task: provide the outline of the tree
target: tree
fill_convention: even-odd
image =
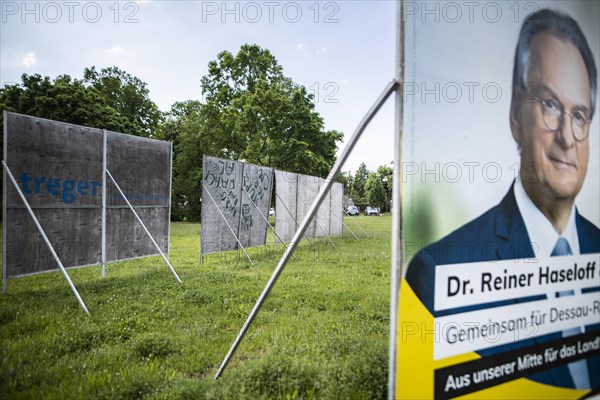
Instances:
[[[386,194],[386,201],[385,205],[384,210],[389,210],[389,206],[391,202],[392,198],[393,182],[393,169],[385,165],[378,167],[376,173],[383,185],[384,190]]]
[[[227,51],[221,52],[215,61],[210,61],[208,74],[202,78],[201,83],[205,102],[202,112],[205,123],[202,127],[203,134],[211,137],[216,148],[220,149],[225,157],[278,168],[284,168],[289,171],[321,176],[326,176],[336,160],[337,144],[344,136],[338,131],[324,131],[324,122],[315,109],[312,96],[305,87],[296,84],[283,74],[283,69],[269,51],[258,46],[244,44],[235,56]]]
[[[201,80],[204,102],[192,101],[176,103],[167,114],[160,130],[160,138],[174,141],[175,152],[173,186],[173,217],[199,221],[202,171],[202,159],[205,154],[232,159],[313,175],[326,176],[336,159],[337,144],[342,138],[341,133],[334,131],[324,131],[322,118],[315,112],[312,97],[304,87],[294,84],[291,79],[283,75],[283,69],[270,52],[255,45],[243,45],[235,56],[226,51],[220,53],[216,60],[209,62],[208,73]]]
[[[365,184],[365,196],[368,203],[372,206],[377,207],[381,209],[385,209],[386,203],[386,195],[384,187],[382,182],[378,174],[370,174]]]
[[[355,202],[362,202],[365,198],[365,186],[367,179],[369,175],[366,164],[363,161],[359,166],[356,172],[352,181],[352,196]]]
[[[21,78],[23,83],[6,86],[0,89],[0,107],[6,110],[39,117],[86,126],[104,128],[114,130],[122,130],[126,124],[126,119],[108,104],[100,92],[94,88],[87,87],[82,80],[73,79],[68,75],[60,75],[52,81],[49,77],[42,78],[39,74],[29,75],[23,74]]]
[[[171,207],[173,220],[183,220],[196,221],[200,220],[200,205],[202,170],[202,161],[204,153],[214,153],[208,138],[201,135],[201,127],[203,123],[201,114],[202,104],[196,100],[183,101],[174,104],[166,115],[158,135],[158,139],[171,141],[174,147],[173,168],[172,203]]]
[[[125,126],[121,132],[139,136],[150,137],[154,136],[162,120],[162,114],[154,102],[149,97],[149,91],[145,82],[116,67],[103,68],[99,72],[93,67],[84,69],[84,82],[97,90],[102,96],[109,106],[116,110],[118,114],[126,119]]]
[[[350,192],[352,183],[352,176],[350,172],[343,172],[343,171],[338,175],[337,180],[337,182],[342,183],[344,192],[347,196]]]
[[[105,129],[142,136],[153,136],[162,118],[157,106],[149,99],[146,84],[137,78],[115,67],[105,68],[98,73],[94,67],[84,69],[84,80],[74,79],[67,75],[60,75],[53,80],[38,74],[21,76],[21,84],[8,85],[0,89],[0,108],[18,113],[86,126]]]
[[[200,101],[196,100],[188,100],[174,103],[169,111],[164,114],[162,122],[156,134],[155,135],[157,139],[172,142],[174,148],[177,148],[180,142],[182,134],[193,120],[196,121],[199,117],[202,105]]]

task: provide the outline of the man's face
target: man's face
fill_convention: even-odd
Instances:
[[[581,54],[571,42],[558,39],[546,31],[538,34],[532,39],[530,64],[527,80],[530,85],[527,98],[520,104],[513,108],[511,116],[511,127],[513,136],[521,148],[521,179],[528,194],[537,205],[550,205],[559,200],[574,200],[581,188],[586,174],[589,154],[589,139],[580,142],[575,139],[571,126],[571,117],[565,113],[562,123],[557,131],[548,130],[543,118],[541,104],[533,100],[534,96],[542,101],[552,99],[559,102],[565,111],[585,110],[588,116],[590,111],[588,74]]]

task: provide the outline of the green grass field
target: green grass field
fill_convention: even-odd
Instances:
[[[359,216],[355,219],[371,236],[356,241],[349,233],[334,239],[336,250],[324,239],[316,240],[314,249],[305,239],[298,248],[293,261],[289,263],[221,378],[214,382],[213,376],[269,278],[283,252],[283,247],[273,245],[273,235],[269,232],[267,247],[249,249],[254,265],[233,252],[208,256],[203,265],[198,262],[200,224],[173,223],[171,233],[171,262],[184,284],[178,284],[160,257],[109,264],[106,268],[106,279],[100,280],[100,266],[69,270],[69,274],[90,312],[90,317],[82,311],[61,273],[55,272],[9,280],[7,293],[0,296],[0,399],[213,399],[268,399],[277,398],[362,399],[385,398],[387,393],[390,269],[390,216],[370,217]],[[354,224],[346,222],[358,234]]]

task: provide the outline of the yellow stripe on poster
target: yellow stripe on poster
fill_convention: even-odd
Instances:
[[[408,283],[403,279],[401,285],[398,321],[397,338],[396,399],[434,399],[434,378],[435,370],[481,358],[478,354],[472,352],[435,361],[433,360],[434,330],[434,318],[420,301]],[[561,388],[538,383],[524,378],[519,378],[512,381],[461,396],[457,399],[473,399],[484,400],[499,399],[577,399],[583,397],[587,391]]]
[[[403,278],[401,285],[398,320],[397,339],[398,352],[397,357],[396,392],[396,399],[432,399],[434,395],[434,369],[473,360],[479,358],[478,354],[472,353],[440,360],[434,364],[433,357],[434,325],[434,318],[422,304],[407,282]]]

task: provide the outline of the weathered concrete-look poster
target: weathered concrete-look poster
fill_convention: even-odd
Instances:
[[[4,159],[16,180],[65,267],[99,264],[101,258],[102,158],[103,134],[102,130],[66,124],[5,112],[4,127]],[[5,243],[4,266],[7,278],[32,274],[58,269],[56,263],[34,224],[16,190],[5,175],[3,182],[5,186],[3,236]]]
[[[329,231],[330,235],[342,235],[343,231],[343,210],[342,206],[343,202],[343,185],[337,182],[332,185],[329,198],[330,202],[330,208]]]
[[[291,241],[297,229],[325,181],[321,178],[276,170],[276,230],[281,240],[287,242]],[[335,182],[319,208],[315,217],[306,230],[305,237],[317,237],[341,235],[343,227],[343,211],[341,207],[343,195],[343,185]]]
[[[4,117],[4,159],[62,262],[65,267],[78,267],[101,263],[102,247],[102,200],[103,130],[5,112]],[[169,235],[169,210],[171,147],[169,143],[115,133],[107,132],[107,162],[108,168],[163,250],[168,251]],[[3,234],[4,246],[3,261],[4,277],[9,278],[54,270],[58,267],[17,192],[5,174],[4,179],[4,215]],[[114,188],[111,182],[107,179],[107,260],[113,261],[157,254],[156,250]]]
[[[250,247],[266,244],[267,224],[265,220],[268,216],[271,200],[273,173],[272,168],[258,166],[250,164],[243,164],[242,189],[242,196],[239,231],[239,239],[243,247]]]
[[[169,246],[170,196],[171,170],[171,143],[111,132],[107,132],[107,168],[110,172],[164,253],[168,252]],[[110,179],[107,179],[107,261],[114,261],[135,258],[146,255],[156,255],[158,252]]]
[[[275,200],[276,219],[275,228],[278,235],[283,242],[290,242],[301,221],[296,220],[297,198],[298,174],[279,170],[275,170],[276,202]]]
[[[237,236],[239,231],[240,223],[242,188],[243,163],[209,156],[205,156],[203,160],[203,174],[201,240],[201,255],[230,250],[236,250],[238,246]]]
[[[313,176],[298,174],[298,182],[296,196],[297,196],[296,221],[300,224],[308,213],[309,207],[317,196],[320,188],[320,178]],[[316,213],[317,217],[312,220],[305,232],[306,236],[310,237],[325,236],[322,230],[318,228],[317,223],[315,222],[319,215],[320,209]],[[326,202],[327,198],[323,201]]]
[[[290,241],[325,181],[321,178],[277,170],[205,155],[203,163],[203,193],[202,200],[201,255],[238,249],[266,244],[267,223],[263,217],[267,217],[270,205],[274,172],[276,184],[276,197],[275,201],[277,234],[285,243]],[[342,234],[342,211],[343,186],[339,183],[334,183],[306,232],[306,237],[318,237]]]
[[[266,244],[267,223],[264,218],[268,217],[268,211],[271,203],[272,181],[273,172],[272,168],[258,166],[237,161],[233,161],[205,155],[203,162],[203,185],[202,208],[201,243],[201,255],[239,249],[240,243],[243,248]]]
[[[317,212],[315,219],[315,236],[330,236],[331,198],[331,190],[326,195]],[[318,178],[318,187],[317,194],[321,187],[326,181],[322,178]]]

